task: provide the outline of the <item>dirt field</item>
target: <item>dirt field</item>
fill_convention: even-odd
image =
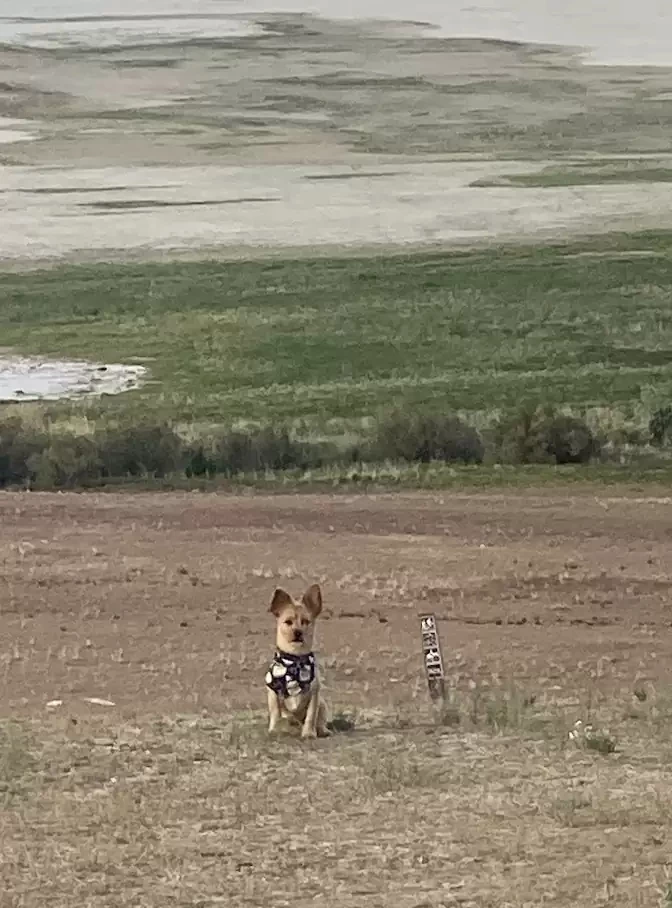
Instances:
[[[266,611],[275,584],[297,591],[315,578],[323,584],[328,612],[318,635],[330,689],[343,706],[402,707],[420,684],[417,615],[423,610],[434,610],[441,621],[449,668],[459,684],[501,677],[540,692],[591,686],[611,692],[638,680],[665,683],[672,679],[672,535],[669,499],[506,496],[254,497],[203,495],[26,495],[1,497],[3,664],[2,711],[9,715],[42,713],[46,701],[60,697],[69,711],[86,695],[112,699],[122,715],[206,709],[214,714],[264,705],[257,685],[273,642],[272,622]]]
[[[237,497],[206,495],[5,495],[0,498],[1,578],[0,721],[0,904],[11,906],[302,906],[525,906],[670,905],[670,672],[672,649],[670,498],[527,493],[513,496]],[[323,584],[327,609],[319,634],[319,651],[331,701],[341,723],[355,727],[306,746],[286,735],[273,744],[265,735],[263,672],[274,642],[267,602],[278,583],[297,591],[314,578]],[[417,616],[426,609],[438,614],[452,691],[442,720],[428,709],[420,667]],[[579,719],[596,730],[571,741],[567,733]],[[114,705],[87,704],[85,696],[110,700]]]

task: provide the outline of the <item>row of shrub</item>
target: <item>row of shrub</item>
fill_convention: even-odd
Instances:
[[[204,441],[188,442],[169,425],[134,425],[100,430],[88,435],[38,430],[24,425],[18,417],[0,420],[0,487],[17,486],[41,488],[71,488],[99,484],[106,480],[142,477],[159,478],[178,475],[193,477],[235,476],[244,473],[314,468],[339,461],[339,450],[336,446],[296,440],[284,429],[265,428],[249,432],[233,431],[218,433]]]
[[[480,464],[485,459],[487,450],[494,461],[521,464],[539,463],[576,464],[589,462],[599,454],[599,443],[586,423],[578,418],[561,414],[551,409],[523,408],[518,412],[503,417],[487,432],[487,440],[475,429],[457,416],[440,416],[399,411],[381,422],[369,447],[370,459],[428,463],[432,461],[471,463]]]
[[[203,477],[226,476],[272,471],[309,470],[331,465],[365,462],[426,463],[440,461],[450,463],[479,464],[487,461],[514,464],[584,464],[600,456],[600,443],[584,420],[543,408],[526,408],[498,419],[484,434],[456,415],[440,415],[399,410],[380,421],[370,435],[355,446],[299,439],[285,428],[268,427],[249,431],[223,430],[196,441],[186,440],[168,424],[109,427],[87,435],[49,431],[24,424],[19,416],[0,418],[0,487],[71,488],[99,484],[108,480],[141,477],[163,478],[169,476]],[[672,440],[672,409],[664,409],[651,417],[650,442],[658,445]]]

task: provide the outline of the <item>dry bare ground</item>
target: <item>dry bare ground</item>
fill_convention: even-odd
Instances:
[[[239,905],[435,908],[442,906],[663,906],[672,904],[670,766],[672,615],[671,501],[661,496],[548,493],[539,495],[234,496],[193,494],[7,494],[0,498],[0,804],[0,905],[15,908],[152,908]],[[321,659],[340,731],[326,741],[302,743],[288,734],[270,743],[264,731],[263,673],[274,637],[266,607],[275,584],[296,591],[313,579],[321,580],[328,608],[318,636]],[[439,617],[452,694],[442,715],[428,707],[420,667],[417,615],[429,609]]]

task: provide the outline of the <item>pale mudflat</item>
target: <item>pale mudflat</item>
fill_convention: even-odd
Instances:
[[[60,37],[47,47],[5,47],[0,65],[0,117],[19,125],[0,129],[3,220],[0,259],[28,264],[65,259],[194,255],[205,248],[212,256],[248,255],[308,248],[331,250],[465,244],[670,226],[669,156],[671,72],[669,68],[586,66],[580,52],[549,45],[505,42],[476,37],[450,37],[421,27],[248,11],[249,33],[232,32],[223,19],[218,29],[203,32],[202,19],[187,19],[197,34],[181,34],[180,19],[138,20],[139,35],[117,34],[116,41],[95,44],[79,38],[99,21],[78,19],[70,29],[51,22]],[[506,177],[533,174],[550,165],[561,172],[552,185],[506,185]],[[599,171],[575,185],[572,174],[586,164]],[[641,181],[641,170],[653,167],[650,180]],[[614,182],[613,167],[624,171]]]

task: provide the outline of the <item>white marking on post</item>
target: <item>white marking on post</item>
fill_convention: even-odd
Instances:
[[[432,700],[445,700],[445,676],[440,642],[435,615],[431,614],[420,615],[422,652],[429,693]]]

